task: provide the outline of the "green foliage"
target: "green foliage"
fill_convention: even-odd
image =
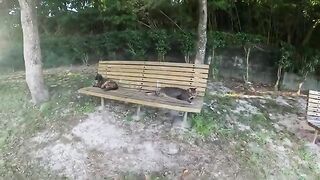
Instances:
[[[304,48],[306,49],[303,49],[301,57],[301,61],[299,62],[298,73],[305,79],[309,73],[313,73],[316,69],[316,67],[319,63],[320,59],[320,52],[316,50],[308,48]]]
[[[58,37],[44,37],[41,44],[42,52],[44,67],[54,67],[58,65],[66,65],[75,63],[77,59],[78,59],[80,55],[79,50],[80,49],[74,46],[78,46],[82,43],[80,39],[77,39],[78,42],[76,42],[70,38]]]
[[[148,38],[147,37],[144,32],[140,31],[128,31],[126,34],[126,39],[128,40],[127,47],[128,45],[128,50],[132,58],[137,59],[142,59],[146,57],[146,54],[150,43]]]
[[[210,51],[210,49],[214,49],[224,47],[227,45],[227,41],[228,41],[227,37],[227,33],[216,31],[212,32],[209,32],[208,34],[208,38],[207,45],[209,49]]]
[[[281,46],[280,50],[281,56],[278,62],[278,66],[280,66],[285,69],[286,69],[293,65],[292,64],[294,59],[295,47],[290,44],[283,42],[281,42]]]
[[[266,42],[265,38],[263,36],[259,35],[255,35],[244,33],[236,33],[235,35],[235,39],[234,43],[233,41],[234,45],[238,45],[243,46],[250,44],[258,44]]]
[[[171,49],[170,45],[169,36],[167,32],[168,31],[162,30],[154,30],[149,33],[149,34],[155,45],[155,48],[158,55],[158,59],[161,61],[164,61],[165,56],[170,49]]]
[[[195,48],[195,36],[191,32],[187,32],[187,33],[182,32],[177,35],[177,36],[179,43],[179,49],[183,54],[185,56],[185,60],[188,64],[190,62],[189,57],[190,59],[190,54],[191,56],[194,52]]]
[[[217,129],[217,124],[214,123],[213,119],[209,115],[205,113],[200,113],[202,114],[197,114],[192,117],[192,126],[195,131],[202,136],[206,137],[210,135],[214,129]]]
[[[207,48],[209,49],[208,51],[211,55],[212,53],[212,58],[210,66],[210,73],[212,78],[213,76],[213,79],[216,79],[219,73],[219,71],[218,67],[220,63],[215,57],[215,49],[225,47],[227,44],[228,39],[227,38],[227,34],[222,32],[214,31],[215,32],[210,32],[208,33]]]

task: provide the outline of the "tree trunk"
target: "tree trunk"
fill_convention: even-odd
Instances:
[[[218,68],[214,66],[216,66],[215,61],[215,48],[213,48],[212,51],[212,56],[210,64],[212,68],[212,78],[215,79],[216,79],[216,68]]]
[[[240,33],[242,31],[240,19],[237,7],[234,1],[233,4],[235,8],[237,19],[239,31]]]
[[[190,57],[189,53],[186,53],[185,56],[185,61],[186,63],[190,63]]]
[[[35,0],[19,0],[21,11],[21,22],[23,33],[24,52],[24,56],[26,76],[26,81],[29,89],[31,93],[33,103],[37,105],[43,103],[49,99],[49,94],[47,89],[44,84],[43,72],[42,67],[42,59],[40,45],[40,40],[39,36],[35,5]]]
[[[251,51],[251,47],[249,47],[246,51],[247,55],[246,53],[246,73],[245,82],[246,84],[249,83],[249,60]]]
[[[205,55],[207,39],[207,0],[198,0],[199,4],[199,19],[198,30],[198,34],[197,51],[195,60],[195,64],[204,64]]]
[[[308,72],[304,77],[302,81],[299,83],[298,88],[297,94],[300,95],[301,93],[301,91],[303,84],[305,81],[307,77]]]
[[[301,93],[302,86],[304,82],[305,81],[303,81],[299,83],[297,94],[300,95]]]
[[[274,87],[274,90],[277,91],[279,90],[279,85],[281,77],[282,71],[282,66],[279,65],[278,68],[277,75],[277,79],[276,83]]]

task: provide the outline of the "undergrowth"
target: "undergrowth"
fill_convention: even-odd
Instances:
[[[249,173],[248,177],[255,179],[268,179],[272,178],[289,179],[312,179],[319,176],[320,171],[320,167],[317,167],[317,163],[314,159],[315,157],[311,155],[303,148],[296,148],[303,146],[303,142],[289,135],[287,131],[277,132],[273,125],[274,122],[269,119],[267,111],[263,110],[258,114],[237,113],[233,111],[236,101],[232,97],[216,96],[207,96],[205,101],[207,105],[203,107],[202,112],[193,116],[191,119],[193,129],[203,138],[210,141],[211,135],[223,141],[228,147],[224,148],[233,149],[234,156],[237,157],[242,169],[246,169]],[[271,108],[273,113],[278,108],[280,113],[289,111],[288,109],[280,108],[278,104],[277,106]],[[285,147],[283,144],[285,139],[298,147]],[[268,108],[276,103],[269,101]],[[235,143],[232,145],[227,145],[230,141]]]

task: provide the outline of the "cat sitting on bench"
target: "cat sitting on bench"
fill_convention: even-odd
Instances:
[[[97,73],[97,75],[95,77],[95,84],[94,82],[93,87],[98,87],[106,91],[113,90],[117,90],[118,88],[118,84],[114,81],[103,78],[103,76],[101,74]]]

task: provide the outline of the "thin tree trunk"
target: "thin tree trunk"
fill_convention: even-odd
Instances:
[[[25,67],[26,75],[26,81],[29,89],[31,93],[33,103],[37,104],[41,104],[49,99],[49,94],[47,88],[45,87],[43,75],[42,64],[42,59],[40,45],[40,41],[38,29],[37,19],[36,15],[35,2],[34,0],[19,0],[21,11],[21,21],[23,32],[24,54]]]
[[[307,77],[307,74],[306,74],[301,82],[299,83],[298,88],[297,94],[300,95],[301,93],[302,87]]]
[[[317,21],[308,31],[302,43],[302,46],[306,46],[309,42],[311,38],[314,31],[314,30],[318,24]]]
[[[301,90],[304,82],[307,80],[308,72],[304,75],[304,76],[302,80],[299,84],[297,94],[300,95],[301,94]]]
[[[216,74],[215,69],[216,71],[215,67],[216,69],[215,64],[215,48],[213,48],[212,52],[212,56],[210,64],[211,64],[212,70],[212,78],[215,79],[216,79]]]
[[[245,52],[247,52],[246,57],[246,76],[245,83],[249,83],[249,60],[251,51],[251,47],[249,47],[247,51]]]
[[[186,63],[190,63],[190,54],[188,52],[185,56],[185,61]]]
[[[242,29],[240,19],[237,7],[235,3],[236,2],[233,3],[235,8],[238,24],[239,30],[241,33]]]
[[[195,60],[195,64],[204,64],[205,55],[207,39],[207,0],[198,0],[199,4],[199,19],[198,30],[198,34],[197,51]]]
[[[301,91],[304,81],[303,81],[299,83],[297,94],[300,95],[301,93]]]
[[[274,87],[275,91],[278,91],[279,89],[279,85],[281,77],[282,71],[282,66],[279,66],[278,68],[277,75],[277,79],[276,83]]]
[[[269,45],[271,40],[271,36],[272,24],[272,9],[271,7],[270,12],[269,20],[268,35],[267,44]]]

